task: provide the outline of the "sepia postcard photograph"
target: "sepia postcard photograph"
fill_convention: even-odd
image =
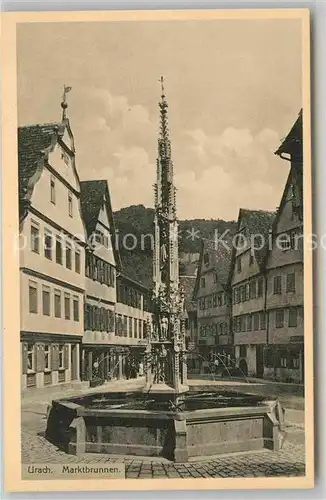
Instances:
[[[7,491],[311,488],[314,484],[312,258],[315,242],[311,227],[311,200],[309,11],[305,9],[230,10],[28,13],[2,14],[3,188],[4,431],[5,486]]]

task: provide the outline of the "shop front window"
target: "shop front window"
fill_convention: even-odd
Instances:
[[[27,366],[28,372],[34,372],[35,370],[35,346],[32,344],[28,344],[27,349]]]
[[[51,347],[48,343],[48,345],[45,345],[44,352],[44,366],[45,370],[51,370]]]
[[[59,348],[59,370],[63,370],[64,368],[64,345],[60,345]]]
[[[280,360],[280,364],[282,368],[286,368],[287,366],[287,358],[285,357],[281,357]]]

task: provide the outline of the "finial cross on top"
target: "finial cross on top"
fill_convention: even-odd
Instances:
[[[164,78],[165,77],[161,76],[159,82],[160,80],[162,92],[162,96],[163,96],[165,95],[164,90]]]

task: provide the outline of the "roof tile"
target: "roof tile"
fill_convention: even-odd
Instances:
[[[18,128],[18,157],[19,179],[19,199],[24,198],[29,180],[36,171],[38,161],[42,158],[42,151],[50,146],[53,136],[57,133],[58,123],[46,123],[48,124],[43,124],[24,126]]]

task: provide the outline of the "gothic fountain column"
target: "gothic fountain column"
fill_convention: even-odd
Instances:
[[[187,381],[187,366],[184,360],[185,346],[185,329],[183,323],[182,314],[184,310],[184,298],[179,282],[178,223],[176,213],[176,191],[173,181],[173,164],[171,156],[171,145],[169,136],[167,112],[168,106],[164,90],[163,77],[161,83],[162,92],[159,104],[160,112],[160,131],[158,143],[157,176],[154,188],[155,202],[153,267],[153,316],[149,331],[146,355],[146,385],[144,390],[152,394],[159,393],[172,394],[175,401],[180,393],[181,394],[188,390]]]

